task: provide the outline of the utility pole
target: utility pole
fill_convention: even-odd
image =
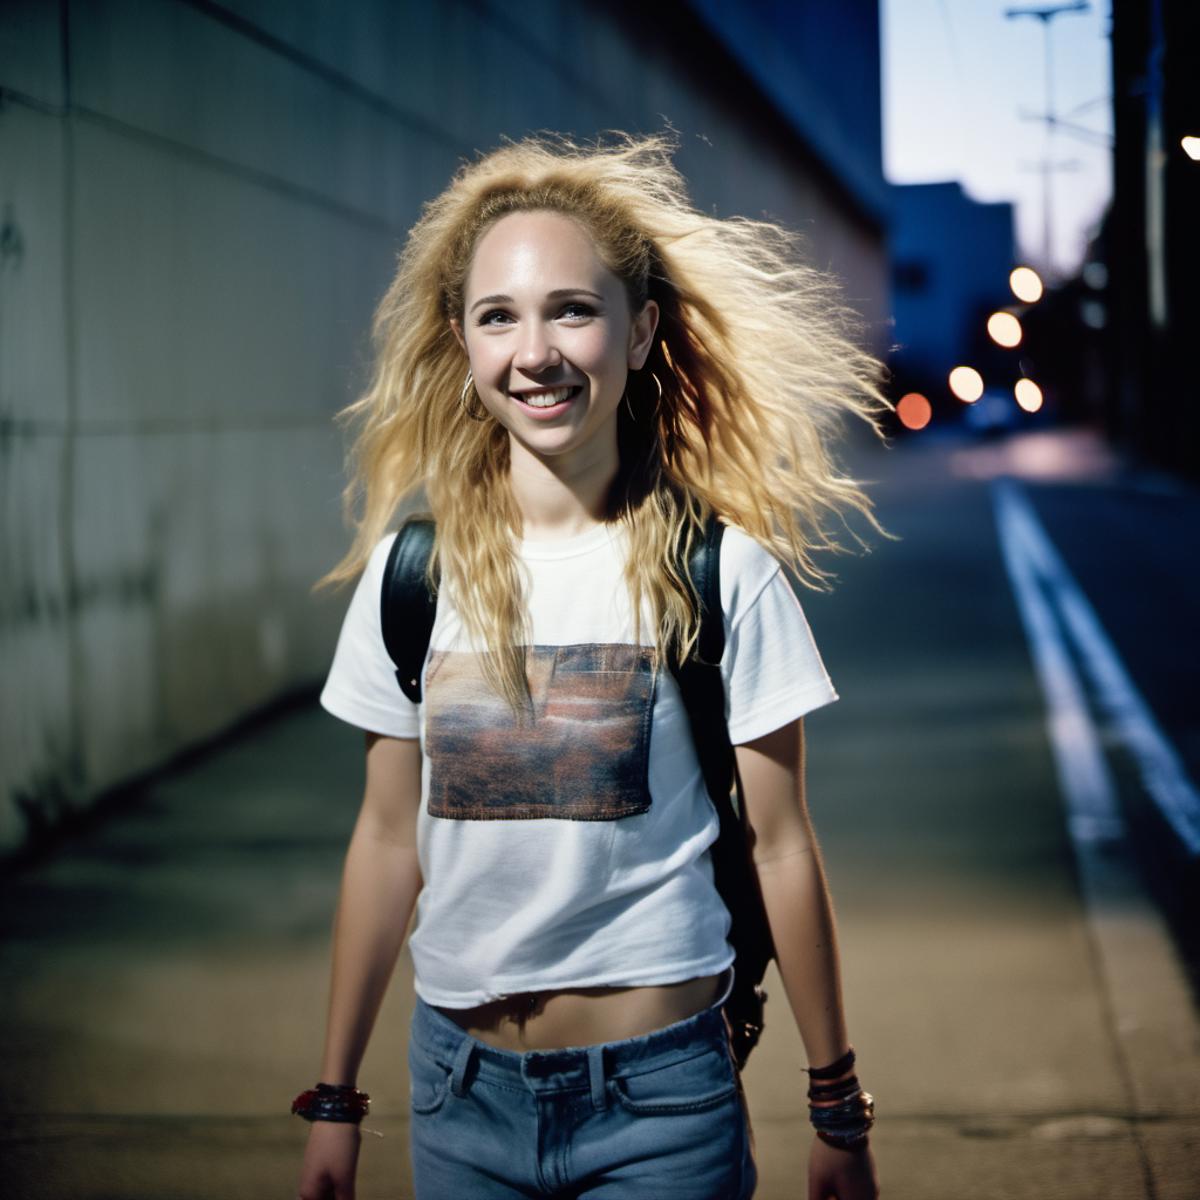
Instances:
[[[1008,8],[1005,12],[1006,19],[1030,17],[1041,21],[1044,35],[1045,93],[1044,114],[1039,118],[1045,125],[1045,147],[1040,169],[1042,176],[1043,206],[1043,271],[1048,280],[1054,275],[1053,251],[1053,193],[1052,178],[1055,171],[1062,168],[1053,158],[1053,139],[1058,120],[1054,105],[1054,75],[1051,24],[1054,18],[1069,13],[1084,13],[1091,9],[1087,0],[1078,0],[1073,3],[1069,3]]]

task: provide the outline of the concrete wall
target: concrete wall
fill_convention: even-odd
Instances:
[[[881,75],[880,13],[878,0],[837,0],[836,4],[789,0],[690,0],[690,7],[700,15],[818,155],[824,167],[847,185],[857,203],[881,218],[888,212],[889,194],[882,172]]]
[[[721,213],[769,214],[809,230],[816,259],[845,273],[849,292],[878,321],[885,295],[881,232],[813,169],[814,158],[780,122],[760,120],[764,105],[709,86],[735,69],[699,31],[683,53],[676,33],[687,7],[665,4],[654,21],[628,7],[371,0],[333,5],[317,0],[3,0],[0,18],[0,849],[224,728],[274,698],[321,679],[347,596],[313,599],[308,589],[346,544],[338,507],[343,445],[330,420],[362,380],[371,310],[387,281],[404,231],[462,157],[530,129],[659,129],[667,118],[684,139],[679,159],[700,201]]]

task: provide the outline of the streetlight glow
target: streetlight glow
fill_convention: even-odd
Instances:
[[[1200,161],[1200,137],[1196,136],[1188,135],[1181,138],[1181,144],[1182,148],[1189,158]]]
[[[1020,378],[1015,385],[1014,392],[1018,404],[1024,411],[1032,413],[1037,411],[1041,408],[1043,401],[1043,394],[1040,388],[1033,380],[1026,378]]]
[[[978,371],[968,366],[957,366],[950,373],[948,379],[950,389],[956,397],[966,403],[974,403],[982,396],[984,389],[984,380]]]
[[[929,424],[932,414],[931,404],[925,396],[915,391],[904,395],[897,404],[897,414],[902,424],[910,430],[919,430]]]
[[[1010,275],[1010,288],[1019,301],[1030,304],[1036,303],[1042,297],[1044,289],[1041,277],[1031,268],[1023,266],[1014,269]]]
[[[1020,344],[1022,337],[1022,329],[1019,320],[1011,313],[1004,311],[997,311],[990,316],[987,323],[987,329],[990,337],[999,345],[1006,348],[1013,348]]]

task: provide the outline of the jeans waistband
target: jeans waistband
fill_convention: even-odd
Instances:
[[[604,1109],[604,1080],[643,1073],[709,1051],[715,1038],[726,1039],[727,1029],[722,1008],[733,987],[734,966],[726,968],[721,996],[707,1008],[687,1018],[644,1035],[595,1045],[519,1052],[496,1048],[471,1036],[447,1016],[417,997],[413,1017],[411,1036],[425,1052],[450,1071],[450,1086],[455,1095],[462,1096],[468,1085],[468,1071],[473,1077],[490,1078],[499,1083],[519,1083],[535,1092],[590,1090],[595,1107]]]

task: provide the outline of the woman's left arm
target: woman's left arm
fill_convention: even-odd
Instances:
[[[816,838],[807,809],[804,780],[804,740],[803,717],[735,749],[756,866],[776,952],[776,962],[810,1065],[824,1067],[844,1055],[849,1046],[842,997],[833,907]],[[875,1166],[868,1144],[850,1151],[831,1146],[814,1135],[809,1164],[809,1200],[874,1200],[880,1194]],[[807,1090],[807,1078],[796,1066],[796,1089]]]

